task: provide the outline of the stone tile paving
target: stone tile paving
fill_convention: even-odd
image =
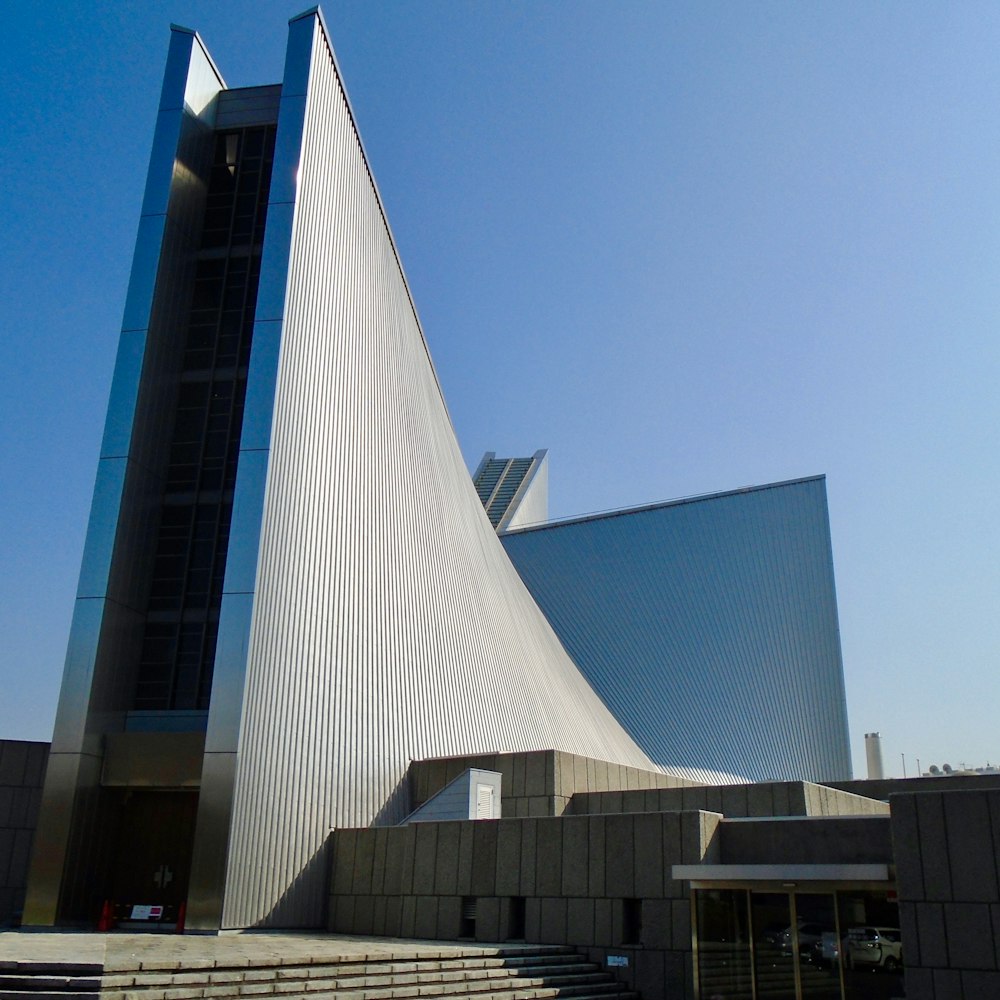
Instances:
[[[141,968],[160,969],[255,966],[282,963],[306,964],[346,960],[357,961],[397,958],[403,959],[415,956],[450,958],[493,954],[501,947],[490,945],[450,944],[445,942],[288,932],[224,932],[217,935],[189,935],[12,931],[0,933],[0,968],[11,963],[32,962],[103,965],[106,972]],[[517,945],[503,944],[504,951],[514,950]]]

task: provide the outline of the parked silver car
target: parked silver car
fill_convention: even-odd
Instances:
[[[891,971],[901,967],[903,963],[901,935],[899,928],[865,926],[852,928],[848,931],[846,942],[846,954],[848,965],[853,968],[861,965],[876,966]]]

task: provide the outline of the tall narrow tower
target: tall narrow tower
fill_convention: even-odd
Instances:
[[[395,822],[409,810],[404,776],[410,759],[439,755],[555,748],[643,767],[651,766],[578,672],[513,569],[478,500],[464,465],[319,9],[291,20],[282,84],[229,90],[196,33],[177,27],[172,33],[29,885],[25,924],[96,920],[102,901],[162,903],[169,914],[186,903],[188,928],[316,927],[323,917],[325,841],[330,827]]]
[[[865,733],[865,744],[867,768],[867,776],[869,780],[880,780],[884,778],[884,768],[880,732]]]
[[[473,483],[490,521],[498,533],[544,522],[548,516],[548,473],[547,450],[541,448],[529,458],[497,458],[494,452],[486,452],[473,476]]]

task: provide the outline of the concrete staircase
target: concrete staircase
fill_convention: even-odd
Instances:
[[[455,1000],[541,1000],[564,997],[579,1000],[640,1000],[605,972],[570,949],[540,946],[529,948],[460,951],[416,953],[401,960],[395,956],[379,959],[275,962],[273,957],[230,967],[210,962],[199,968],[177,962],[136,962],[137,968],[107,968],[100,965],[25,961],[0,963],[0,1000],[186,1000],[193,997],[227,1000],[262,997],[280,997],[284,1000],[399,1000],[433,998]]]
[[[96,998],[101,996],[104,964],[24,960],[26,961],[0,961],[0,998],[7,1000],[23,998]]]

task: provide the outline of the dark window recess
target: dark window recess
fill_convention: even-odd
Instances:
[[[476,930],[477,897],[462,897],[460,919],[459,938],[475,938]]]
[[[642,899],[628,898],[623,900],[622,945],[641,945],[642,931]]]
[[[508,927],[506,939],[512,941],[522,941],[526,939],[526,898],[521,896],[509,897]]]
[[[260,267],[260,259],[274,147],[274,127],[257,127],[218,133],[206,202],[201,244],[204,252],[196,262],[180,379],[178,383],[156,548],[150,581],[146,623],[133,708],[139,710],[206,709],[209,702],[220,611]]]

